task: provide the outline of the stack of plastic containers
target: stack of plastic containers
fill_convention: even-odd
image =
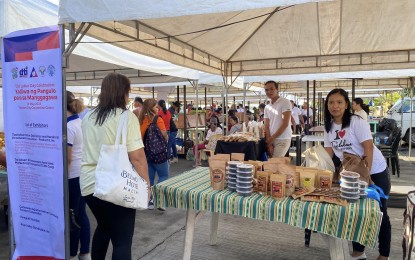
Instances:
[[[367,194],[366,190],[368,187],[368,183],[364,181],[360,180],[359,182],[360,198],[363,199],[367,198]]]
[[[342,199],[346,199],[349,202],[356,202],[359,200],[360,196],[359,179],[360,175],[357,173],[349,171],[344,171],[340,173],[341,177],[341,182],[340,186],[341,196]]]
[[[239,164],[237,167],[237,183],[236,188],[238,195],[243,196],[249,196],[252,194],[253,190],[253,183],[252,185],[253,177],[253,165],[249,164]]]
[[[228,164],[227,171],[228,169],[227,176],[227,185],[229,190],[234,192],[236,191],[237,179],[237,166],[242,163],[238,161],[229,161]]]

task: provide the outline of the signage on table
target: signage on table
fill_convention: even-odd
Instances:
[[[16,247],[14,252],[13,259],[65,259],[64,211],[62,137],[62,83],[61,32],[57,26],[14,32],[4,37],[2,46],[3,98],[6,148],[8,179],[14,232]]]

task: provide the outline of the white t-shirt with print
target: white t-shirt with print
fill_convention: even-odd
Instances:
[[[212,135],[220,134],[223,134],[223,132],[222,128],[218,127],[215,128],[217,129],[213,132],[210,128],[208,131],[205,139],[206,141],[210,141],[209,140]]]
[[[293,107],[292,110],[292,116],[294,119],[296,125],[299,125],[300,123],[299,115],[300,116],[302,116],[302,114],[301,110],[297,107]]]
[[[363,109],[359,111],[355,111],[354,114],[358,115],[363,118],[366,122],[368,119],[368,115]]]
[[[333,123],[332,128],[329,133],[324,132],[324,147],[332,147],[335,154],[340,160],[343,160],[343,152],[345,152],[363,157],[364,153],[364,149],[361,143],[367,140],[372,140],[369,124],[361,118],[356,116],[352,116],[351,119],[350,126],[341,130],[341,125]],[[380,173],[386,169],[386,162],[383,156],[377,147],[374,146],[373,153],[373,160],[372,165],[371,174]]]
[[[81,125],[83,121],[76,115],[74,115],[67,118],[67,146],[71,146],[72,150],[71,161],[68,174],[68,179],[79,177],[81,173],[82,148],[83,142],[83,137]]]
[[[264,119],[268,118],[269,119],[269,123],[270,133],[272,135],[276,132],[283,122],[283,113],[287,111],[291,111],[291,103],[288,99],[281,97],[280,97],[273,103],[271,103],[265,106],[264,113]],[[281,135],[276,138],[276,140],[283,140],[287,139],[291,140],[292,135],[291,124],[291,118],[287,127],[281,134]]]

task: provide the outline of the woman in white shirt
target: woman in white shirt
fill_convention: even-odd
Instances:
[[[369,106],[363,103],[363,100],[360,98],[355,98],[352,103],[352,108],[354,112],[354,114],[359,116],[366,121],[367,121],[369,112]]]
[[[390,180],[385,159],[379,150],[373,144],[369,124],[360,117],[352,114],[350,101],[347,93],[344,89],[337,88],[329,92],[325,102],[325,120],[324,147],[332,158],[334,154],[343,161],[343,152],[354,154],[359,156],[365,160],[370,172],[372,181],[383,190],[386,195],[390,193]],[[388,259],[390,251],[391,237],[391,226],[387,210],[387,200],[382,198],[381,201],[381,209],[383,216],[379,234],[379,255],[378,260]],[[363,246],[353,241],[353,251],[351,259],[366,259]]]

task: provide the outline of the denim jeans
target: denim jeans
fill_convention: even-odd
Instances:
[[[171,152],[173,151],[173,157],[178,157],[177,152],[176,141],[177,131],[173,132],[170,132],[169,135],[168,143],[167,147],[168,155],[168,159],[170,159],[172,154]]]
[[[70,256],[76,256],[78,253],[78,246],[80,242],[80,254],[85,254],[90,252],[90,225],[88,217],[86,213],[86,204],[84,200],[81,195],[81,193],[79,181],[79,177],[68,180],[69,192],[69,208],[73,210],[75,215],[75,219],[77,223],[81,228],[72,227],[70,234]],[[70,221],[71,226],[73,221]]]
[[[382,256],[389,257],[391,244],[391,225],[389,217],[387,213],[387,200],[383,198],[380,198],[382,205],[380,208],[383,214],[382,222],[381,223],[380,230],[378,238],[379,242],[379,254]],[[371,174],[371,178],[374,183],[378,186],[383,189],[385,195],[389,195],[391,187],[390,178],[388,170],[388,166],[383,172],[375,174]],[[354,242],[352,243],[354,251],[363,252],[365,247],[358,243]]]
[[[160,183],[168,179],[169,173],[169,164],[167,160],[166,162],[159,164],[154,164],[147,160],[148,166],[148,170],[150,182],[151,187],[152,186],[154,185],[155,178],[156,172],[158,176],[158,183]]]

